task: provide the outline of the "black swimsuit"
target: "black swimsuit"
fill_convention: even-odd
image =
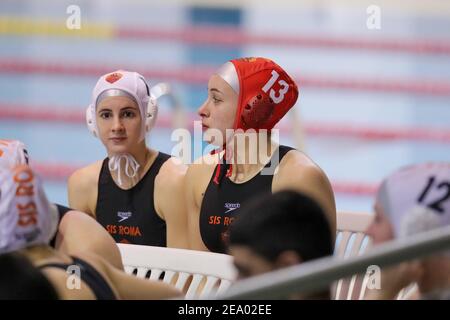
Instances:
[[[58,226],[61,221],[66,213],[72,210],[72,209],[69,208],[55,203],[56,206],[58,211],[59,217]],[[54,236],[51,240],[49,244],[51,247],[55,248],[56,243],[56,239],[58,231],[56,231]]]
[[[154,181],[161,167],[170,156],[160,152],[150,168],[139,182],[132,188],[128,190],[124,190],[118,187],[114,181],[109,170],[108,164],[109,158],[104,159],[100,173],[98,187],[98,195],[96,209],[96,220],[109,232],[116,242],[166,247],[166,222],[158,215],[154,206]]]
[[[203,198],[200,213],[200,232],[204,243],[210,251],[220,253],[226,253],[228,238],[228,228],[233,221],[238,215],[241,207],[245,205],[253,196],[262,197],[272,192],[273,168],[271,168],[267,174],[262,174],[263,170],[250,180],[241,184],[237,184],[226,178],[223,179],[219,187],[213,182],[214,174],[212,176]],[[279,162],[293,148],[279,145]],[[275,151],[270,162],[264,168],[269,168],[277,154]],[[221,166],[225,169],[226,166]]]
[[[93,292],[97,300],[116,300],[116,296],[110,286],[107,282],[103,277],[95,268],[85,261],[79,258],[71,257],[73,260],[73,264],[53,263],[46,264],[38,267],[41,269],[46,268],[56,268],[61,269],[67,272],[69,267],[72,265],[77,265],[80,269],[80,277],[87,285]]]

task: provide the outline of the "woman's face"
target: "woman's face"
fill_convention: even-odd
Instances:
[[[385,214],[383,210],[382,206],[376,203],[374,207],[375,211],[374,219],[372,221],[366,232],[372,239],[373,243],[376,244],[383,243],[394,239],[394,235],[393,228],[388,218]]]
[[[107,149],[109,154],[129,153],[140,141],[141,129],[141,116],[139,108],[136,102],[129,97],[117,96],[115,97],[108,97],[104,99],[98,104],[96,112],[96,120],[100,139]]]
[[[230,136],[226,137],[226,129],[233,129],[237,107],[238,99],[238,95],[227,82],[217,75],[212,75],[208,84],[208,97],[201,107],[198,109],[198,113],[201,117],[205,140],[209,143],[214,145],[221,146],[227,141],[229,140]]]

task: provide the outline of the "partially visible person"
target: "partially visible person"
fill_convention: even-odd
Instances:
[[[57,300],[58,296],[56,291],[50,282],[39,269],[38,269],[23,255],[16,253],[7,253],[0,256],[0,300]]]
[[[101,256],[118,269],[123,270],[123,266],[120,252],[113,239],[104,228],[100,225],[92,218],[83,213],[58,204],[51,204],[51,208],[52,212],[56,212],[58,217],[58,229],[54,236],[50,241],[50,246],[64,252],[69,252],[74,247],[81,251],[91,252]],[[29,156],[25,144],[18,140],[10,140],[2,139],[0,142],[0,170],[9,169],[11,170],[17,166],[29,163]]]
[[[120,270],[124,270],[121,254],[114,240],[108,232],[94,219],[82,212],[69,209],[64,215],[60,221],[58,227],[57,232],[51,241],[50,246],[63,253],[69,254],[74,251],[87,252],[100,256],[113,266]]]
[[[106,149],[107,157],[75,171],[68,180],[68,192],[69,206],[92,216],[109,232],[116,242],[144,245],[168,247],[187,248],[187,219],[183,192],[184,176],[187,168],[169,155],[147,147],[146,136],[155,125],[158,109],[157,104],[144,77],[138,73],[124,70],[119,70],[100,76],[92,92],[92,100],[86,111],[86,118],[89,131],[100,140]]]
[[[230,243],[229,252],[234,258],[234,262],[238,272],[238,278],[241,279],[296,265],[333,254],[333,235],[325,214],[321,207],[311,197],[292,191],[281,191],[267,197],[255,199],[242,211],[239,217],[230,228]],[[289,298],[306,299],[330,299],[330,290],[310,295],[292,294]]]
[[[22,141],[10,139],[0,139],[0,168],[6,169],[4,168],[12,169],[16,166],[26,164],[30,164],[28,152],[25,145]],[[71,210],[71,209],[61,205],[55,204],[56,207],[52,208],[53,210],[57,210],[61,220],[65,214]]]
[[[397,239],[412,237],[420,233],[433,230],[450,224],[450,163],[438,163],[425,163],[402,168],[385,178],[378,191],[375,203],[375,213],[374,220],[368,228],[367,234],[372,237],[374,245]],[[450,249],[442,252],[437,252],[426,257],[409,261],[383,269],[381,275],[381,290],[368,290],[366,299],[395,299],[402,288],[417,282],[419,292],[411,296],[417,298],[450,299]]]
[[[161,299],[179,296],[180,292],[171,286],[160,282],[140,279],[119,270],[99,255],[85,250],[83,246],[77,247],[75,243],[68,245],[60,244],[67,252],[57,251],[48,245],[58,227],[58,214],[47,200],[40,178],[26,165],[19,165],[12,169],[0,166],[0,254],[15,252],[20,252],[42,271],[56,290],[60,299],[97,299],[101,300],[124,299]],[[68,277],[73,275],[79,276],[80,287],[75,289],[67,286]],[[64,238],[58,240],[64,242]],[[92,233],[91,238],[96,236]]]

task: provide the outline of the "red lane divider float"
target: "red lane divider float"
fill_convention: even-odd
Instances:
[[[56,107],[52,108],[47,106],[43,107],[33,107],[31,108],[27,106],[19,105],[0,104],[0,120],[9,120],[17,122],[25,122],[29,121],[38,122],[65,123],[69,123],[80,124],[85,121],[84,114],[81,110],[68,110],[61,107]]]
[[[361,126],[345,123],[329,123],[307,122],[302,124],[304,130],[307,135],[320,137],[351,138],[373,141],[381,140],[386,141],[419,141],[437,143],[450,143],[450,130],[444,129],[385,127],[378,126],[376,127]],[[5,121],[24,122],[33,121],[37,122],[62,123],[81,125],[85,124],[84,110],[68,110],[62,107],[51,107],[47,106],[30,108],[30,106],[10,104],[0,104],[0,120]],[[173,119],[167,115],[159,115],[157,122],[157,128],[166,129],[172,129]],[[193,112],[187,116],[187,128],[192,130],[194,120],[200,120]],[[286,122],[282,122],[278,127],[282,133],[289,133],[292,127]]]
[[[252,34],[244,32],[241,28],[219,27],[208,26],[206,27],[188,27],[181,30],[175,30],[157,29],[153,27],[151,29],[127,27],[120,27],[115,30],[113,35],[118,38],[126,39],[149,40],[175,41],[190,44],[207,44],[227,46],[243,46],[248,45],[283,46],[309,48],[338,49],[344,49],[393,52],[420,54],[431,54],[450,55],[450,44],[447,40],[411,39],[378,39],[339,37],[332,37],[324,35],[312,35],[298,34],[294,35],[270,34]]]
[[[217,69],[214,67],[205,67],[195,66],[182,67],[175,69],[156,67],[143,69],[142,67],[120,65],[122,66],[113,65],[109,66],[105,65],[78,65],[66,63],[56,63],[32,61],[27,61],[0,59],[0,72],[7,73],[32,75],[37,74],[75,76],[89,76],[96,77],[114,70],[126,68],[136,70],[148,78],[196,85],[204,85],[208,82],[209,76]],[[346,78],[301,75],[295,77],[302,88],[311,88],[337,90],[368,91],[385,93],[416,94],[436,96],[450,96],[450,82],[415,79],[383,79]]]
[[[45,180],[55,182],[59,182],[63,183],[66,182],[68,177],[75,171],[81,167],[74,165],[58,163],[41,163],[31,162],[31,165]],[[378,184],[373,184],[354,182],[338,182],[334,181],[336,182],[332,182],[332,186],[335,193],[353,196],[360,196],[373,197],[378,187]]]
[[[318,123],[309,123],[309,122],[304,125],[306,133],[312,136],[326,136],[337,137],[356,138],[364,140],[410,141],[416,141],[446,143],[450,143],[450,130],[432,128],[434,129],[420,128],[383,127],[379,126],[375,127],[361,126],[357,126],[352,124]]]
[[[82,167],[81,165],[79,166],[67,164],[57,163],[43,163],[35,162],[31,160],[30,164],[32,168],[36,170],[36,172],[46,180],[56,182],[65,182],[67,179],[73,172]]]

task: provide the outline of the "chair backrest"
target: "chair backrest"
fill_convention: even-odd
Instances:
[[[186,299],[201,298],[208,296],[214,296],[224,292],[236,278],[237,274],[233,264],[233,259],[230,255],[207,252],[170,248],[123,244],[118,244],[126,273],[134,274],[141,278],[148,278],[154,280],[161,280],[167,283],[171,283],[181,290],[186,291]],[[362,254],[370,244],[370,239],[365,233],[373,218],[373,214],[358,212],[338,212],[337,217],[337,231],[335,251],[335,255],[345,258]],[[368,279],[367,274],[358,274],[348,278],[336,281],[332,290],[332,298],[338,300],[363,299],[367,287]],[[406,299],[415,289],[411,287],[404,290],[398,295],[398,299]]]
[[[370,239],[365,233],[373,218],[372,214],[361,212],[338,212],[337,217],[337,231],[335,251],[335,255],[345,258],[362,254],[370,243]],[[336,282],[333,287],[333,298],[338,300],[363,299],[367,283],[367,277],[364,275],[353,275],[351,278],[341,279]]]
[[[128,274],[134,274],[141,278],[148,278],[154,280],[162,280],[167,283],[175,284],[177,288],[186,292],[186,299],[201,298],[207,296],[212,296],[223,293],[231,284],[236,279],[237,273],[233,264],[233,258],[229,255],[207,252],[190,250],[170,248],[125,244],[117,244],[121,253],[125,269]]]

